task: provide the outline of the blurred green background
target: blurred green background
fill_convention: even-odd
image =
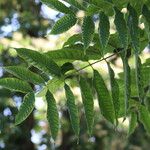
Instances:
[[[48,150],[52,149],[65,150],[150,150],[150,137],[145,132],[142,125],[139,125],[134,133],[131,137],[127,137],[128,121],[127,119],[123,124],[120,118],[120,124],[117,129],[115,129],[101,117],[97,107],[95,107],[95,124],[93,134],[93,136],[89,138],[86,131],[86,126],[79,94],[79,89],[74,87],[72,82],[73,89],[76,94],[76,98],[79,104],[80,114],[81,129],[79,143],[77,143],[77,140],[73,132],[70,124],[68,112],[65,105],[64,92],[61,88],[55,93],[61,118],[61,123],[62,125],[55,146],[50,138],[50,134],[46,118],[46,104],[44,100],[37,97],[34,111],[26,121],[20,125],[14,127],[14,117],[16,114],[21,103],[23,95],[0,88],[0,150]],[[11,47],[22,47],[29,48],[41,51],[46,51],[60,48],[70,35],[80,32],[80,27],[78,26],[73,27],[69,32],[57,36],[47,35],[56,20],[58,20],[63,14],[53,10],[44,5],[38,0],[0,0],[0,77],[8,77],[12,76],[2,70],[2,66],[17,65],[28,65],[23,60],[18,57],[16,53]],[[121,71],[119,62],[116,68],[116,72]],[[103,70],[106,79],[107,81],[106,71]],[[81,11],[78,15],[82,15]],[[113,25],[112,27],[112,33],[113,31]],[[77,62],[75,65],[79,65]],[[35,68],[33,68],[36,73]]]

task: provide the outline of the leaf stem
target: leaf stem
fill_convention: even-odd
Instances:
[[[112,54],[104,58],[104,57],[101,59],[87,65],[77,70],[76,70],[73,72],[65,76],[65,79],[69,77],[70,76],[71,76],[76,73],[82,71],[80,70],[84,70],[84,69],[97,63],[102,61],[106,61],[106,59],[110,58],[116,55],[116,53]],[[123,52],[124,50],[117,52],[117,54]]]

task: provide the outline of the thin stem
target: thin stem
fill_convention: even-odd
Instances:
[[[111,57],[116,55],[116,53],[113,54],[101,59],[89,64],[77,70],[76,70],[70,74],[66,75],[65,78],[66,78],[73,75],[74,74],[81,71],[82,70],[86,68],[95,64],[104,60],[106,61],[106,59],[111,58]],[[124,50],[117,52],[119,53],[124,52],[122,51]]]

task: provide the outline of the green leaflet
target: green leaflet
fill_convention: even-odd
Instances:
[[[138,57],[136,62],[137,64],[136,63],[137,71],[137,75],[136,73],[137,77],[136,75],[136,80],[138,92],[138,94],[140,102],[143,102],[144,96],[144,90],[143,86],[144,88],[143,83],[143,76],[141,72],[142,68],[140,57]]]
[[[68,1],[71,5],[80,10],[85,10],[85,8],[76,0],[67,0],[67,3]]]
[[[32,91],[31,93],[29,93],[25,95],[22,103],[19,110],[18,114],[16,116],[15,121],[15,125],[17,125],[21,123],[30,115],[34,108],[35,99],[34,94]]]
[[[77,21],[77,17],[76,19],[75,15],[68,14],[64,16],[57,21],[53,27],[50,33],[53,34],[59,34],[64,32],[70,29],[70,28],[76,24]]]
[[[127,114],[127,110],[129,106],[129,102],[131,94],[131,78],[130,71],[130,67],[128,63],[128,59],[126,53],[125,55],[125,51],[121,56],[122,61],[123,63],[124,77],[124,83],[125,87],[124,90],[125,104],[125,116]]]
[[[135,61],[135,70],[136,82],[139,98],[140,102],[144,101],[142,100],[143,96],[142,88],[141,84],[142,85],[141,75],[140,60],[138,54],[139,56],[139,49],[140,51],[139,42],[139,36],[138,21],[138,17],[136,12],[134,8],[129,4],[128,3],[128,7],[127,7],[129,12],[128,23],[130,33],[131,37],[132,44],[134,49]]]
[[[94,104],[92,92],[90,87],[86,80],[87,79],[85,79],[81,77],[80,78],[80,86],[82,98],[83,103],[85,112],[86,119],[88,130],[89,135],[91,136],[93,128],[94,118]]]
[[[127,49],[128,45],[128,34],[126,22],[124,18],[124,17],[123,13],[119,12],[121,11],[115,7],[114,6],[115,14],[115,18],[114,22],[118,33],[119,34],[119,38],[123,48],[126,49]]]
[[[72,63],[66,62],[68,63],[63,64],[61,67],[61,72],[64,74],[71,70],[74,70],[74,67]]]
[[[149,40],[150,42],[150,32],[149,34],[150,30],[150,11],[146,5],[143,5],[142,12],[143,16],[144,16],[146,21],[148,25],[148,29],[147,32]],[[146,26],[146,22],[145,25]],[[144,28],[146,29],[146,27]]]
[[[25,93],[32,92],[32,88],[31,87],[27,82],[14,78],[1,78],[0,81],[0,86],[2,86],[3,87],[11,90],[20,92]]]
[[[55,9],[60,12],[67,14],[73,14],[72,10],[58,0],[41,0],[43,3],[52,8]]]
[[[137,125],[137,116],[136,112],[131,112],[130,117],[129,126],[128,133],[129,137],[135,130]]]
[[[77,105],[75,103],[75,98],[70,88],[66,83],[64,87],[65,87],[65,92],[67,100],[67,106],[69,111],[71,123],[72,125],[72,127],[77,137],[79,136],[79,129],[80,131],[79,122],[79,117]]]
[[[110,96],[109,92],[105,84],[103,79],[97,70],[94,70],[94,85],[97,93],[100,109],[102,114],[106,119],[112,123],[114,123],[115,115],[115,113],[113,103]]]
[[[54,77],[54,78],[48,81],[47,84],[48,85],[46,85],[50,92],[54,93],[54,91],[55,93],[58,88],[59,90],[59,88],[64,86],[64,79],[62,78],[58,78]]]
[[[55,76],[59,76],[61,75],[61,71],[59,67],[55,62],[45,55],[40,53],[39,52],[28,49],[22,48],[16,48],[16,50],[19,56],[23,58],[32,65],[36,67],[42,71],[43,71],[51,75],[52,74],[57,75]]]
[[[115,76],[114,72],[109,63],[107,63],[108,67],[109,77],[110,75],[110,80],[111,94],[113,102],[115,112],[116,122],[117,120],[120,107],[119,94],[119,86],[115,78]]]
[[[109,33],[110,27],[110,25],[108,16],[105,15],[104,12],[100,12],[99,17],[99,21],[100,19],[99,24],[99,31],[100,43],[102,46],[102,48],[106,48],[106,47],[108,43],[110,32]]]
[[[5,70],[10,73],[19,78],[23,80],[25,80],[34,84],[38,84],[43,83],[45,82],[43,78],[37,74],[32,72],[28,69],[24,67],[18,66],[7,66],[9,67],[4,67]]]
[[[84,18],[82,26],[82,35],[84,46],[85,51],[89,46],[93,39],[95,29],[95,25],[92,17],[91,16],[88,16],[84,17]]]
[[[93,15],[99,12],[99,7],[96,6],[92,4],[90,4],[86,10],[86,15],[89,16]]]
[[[140,122],[144,125],[145,130],[150,134],[150,114],[146,107],[142,105],[139,107],[139,118]]]
[[[90,46],[86,51],[86,55],[84,55],[84,51],[83,47],[66,47],[58,50],[50,51],[46,53],[45,54],[51,59],[57,62],[61,61],[62,60],[72,61],[79,60],[83,61],[92,60],[96,60],[101,58],[101,54],[100,56],[98,49],[94,48],[96,47]]]
[[[139,43],[139,33],[138,22],[138,18],[137,13],[133,7],[129,4],[128,4],[127,8],[129,12],[128,21],[128,26],[130,34],[133,47],[135,51],[135,53],[138,53],[139,51],[139,46],[140,48]]]
[[[63,47],[67,46],[71,46],[77,43],[77,42],[81,42],[82,41],[82,37],[81,34],[74,34],[73,36],[69,37],[65,43],[64,42]]]
[[[56,104],[56,102],[51,92],[49,91],[48,90],[46,94],[47,108],[47,119],[49,123],[52,137],[55,141],[59,130],[59,116]]]
[[[43,87],[40,91],[36,93],[36,97],[44,97],[46,94],[48,89],[51,93],[54,93],[60,88],[64,86],[64,80],[65,79],[61,78],[54,77],[54,78],[48,81],[46,85],[46,86]]]

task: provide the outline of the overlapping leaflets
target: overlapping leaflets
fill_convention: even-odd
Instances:
[[[5,88],[10,89],[10,90],[19,92],[24,93],[32,92],[32,88],[31,87],[27,82],[14,78],[1,78],[0,81],[0,86],[4,87]]]
[[[46,94],[47,108],[47,119],[49,123],[51,132],[51,135],[54,140],[56,140],[57,135],[59,130],[59,116],[56,104],[56,102],[53,95],[52,94],[52,93],[48,90]]]
[[[85,18],[84,16],[82,27],[82,35],[84,46],[85,51],[89,46],[93,39],[95,27],[95,25],[93,21],[93,18],[90,16],[86,16]]]
[[[77,105],[75,103],[75,98],[70,88],[66,83],[64,87],[65,88],[65,92],[67,100],[67,106],[69,111],[71,123],[72,125],[72,127],[77,137],[79,136],[79,129],[80,131],[79,122],[79,117]]]
[[[97,93],[99,105],[102,115],[109,121],[112,123],[114,123],[115,115],[115,113],[113,103],[108,90],[105,84],[103,79],[97,70],[94,70],[94,85]]]
[[[16,48],[16,50],[19,56],[25,59],[29,64],[34,66],[41,70],[42,71],[43,71],[51,75],[61,76],[59,75],[61,75],[61,71],[58,65],[52,60],[45,55],[40,53],[39,52],[28,49],[22,48]]]
[[[60,12],[67,14],[73,14],[72,10],[64,4],[58,0],[41,0],[43,3],[52,8],[55,9]]]
[[[34,108],[35,99],[34,94],[33,92],[26,94],[20,107],[18,114],[16,116],[15,121],[16,126],[17,125],[21,123],[30,115]]]
[[[64,32],[68,30],[73,26],[76,24],[77,20],[76,16],[71,14],[68,14],[64,16],[57,21],[54,25],[50,33],[53,34],[59,34]]]
[[[85,112],[86,119],[88,130],[89,135],[91,136],[93,127],[94,119],[94,104],[92,92],[90,87],[85,78],[80,77],[80,86],[82,98],[83,103]]]
[[[35,73],[24,67],[18,66],[7,66],[9,67],[4,67],[5,70],[10,73],[19,78],[23,80],[25,80],[34,84],[40,84],[45,82],[43,78],[39,75]]]

